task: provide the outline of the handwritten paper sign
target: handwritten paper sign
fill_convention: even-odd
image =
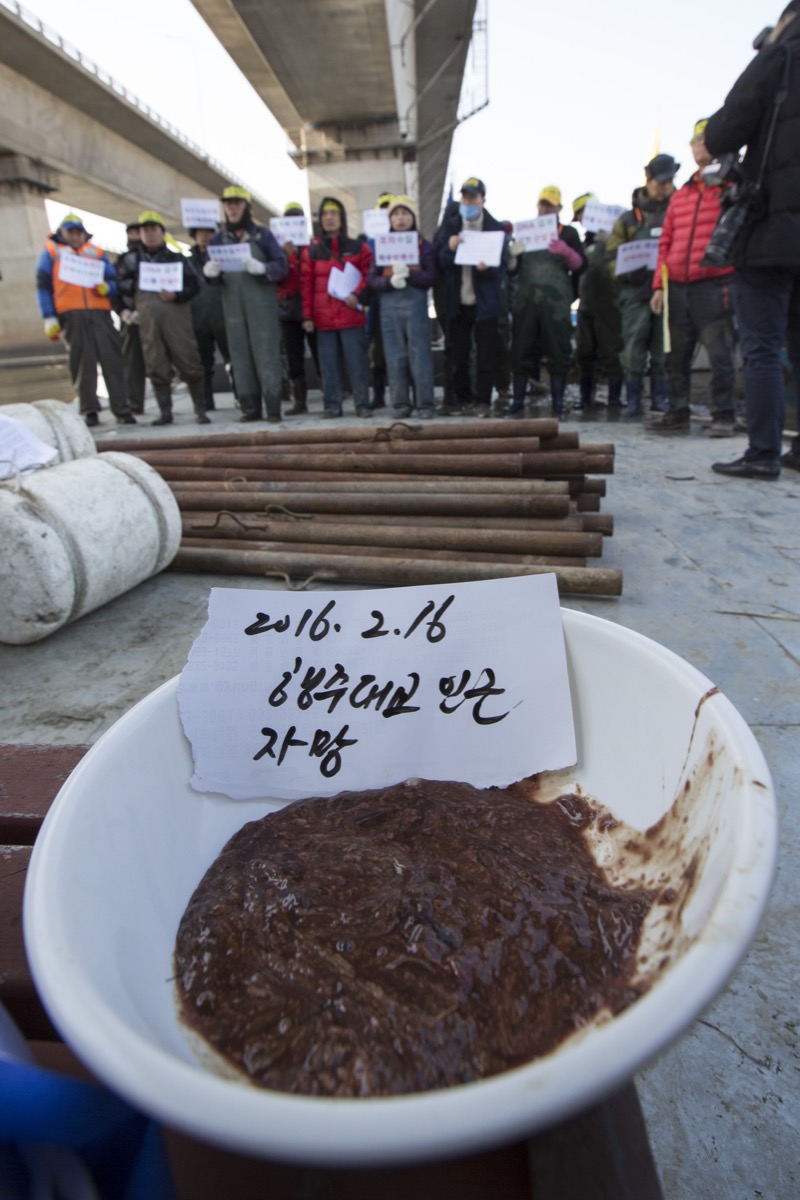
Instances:
[[[329,273],[328,282],[328,293],[335,298],[345,300],[358,288],[363,278],[362,274],[352,263],[346,262],[343,269],[333,267]]]
[[[205,228],[216,229],[221,219],[219,201],[215,199],[199,198],[201,199],[181,198],[181,218],[183,227],[187,229],[194,228]]]
[[[591,199],[586,203],[581,220],[581,224],[587,232],[598,232],[611,231],[618,217],[625,211],[625,207],[620,205],[604,204],[595,199]]]
[[[305,216],[292,216],[288,217],[275,217],[270,219],[269,227],[279,244],[282,248],[287,241],[299,246],[309,245],[309,234],[307,222]]]
[[[245,271],[245,264],[251,257],[249,242],[208,246],[208,252],[210,259],[217,261],[225,272]]]
[[[139,261],[138,288],[142,291],[161,292],[159,291],[179,292],[183,290],[183,263],[178,262],[154,263]]]
[[[241,799],[263,796],[290,799],[387,786],[412,777],[470,782],[476,786],[505,785],[540,770],[561,768],[575,763],[576,753],[562,626],[554,574],[479,582],[344,592],[303,593],[216,588],[211,591],[208,621],[192,648],[177,691],[181,719],[194,756],[193,788]]]
[[[35,470],[52,462],[58,455],[58,451],[41,440],[20,421],[0,414],[0,478],[6,478],[17,472],[21,474]]]
[[[372,239],[381,234],[390,232],[390,223],[387,209],[372,209],[362,211],[363,228],[367,238]]]
[[[415,230],[404,232],[392,232],[375,236],[375,261],[378,266],[390,265],[395,262],[401,262],[411,265],[419,265],[419,235]]]
[[[637,270],[643,267],[651,270],[655,268],[658,256],[659,238],[655,237],[648,240],[642,239],[629,242],[620,246],[617,251],[615,266],[617,276]]]
[[[454,262],[458,265],[477,265],[482,263],[489,267],[496,267],[500,265],[505,237],[504,231],[480,231],[462,230],[459,236],[463,239],[457,248]]]
[[[543,216],[514,223],[514,238],[523,242],[527,252],[547,250],[552,239],[558,236],[558,220],[556,214],[548,214]]]
[[[91,288],[103,281],[104,277],[105,264],[102,259],[76,253],[71,250],[61,250],[59,257],[59,278],[62,282],[80,287]]]

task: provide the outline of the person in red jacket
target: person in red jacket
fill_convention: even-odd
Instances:
[[[317,347],[322,379],[325,418],[341,417],[343,390],[340,357],[344,360],[358,416],[370,416],[368,343],[365,329],[366,317],[362,300],[373,255],[365,240],[348,238],[346,213],[341,201],[332,197],[324,197],[319,207],[318,222],[321,234],[302,252],[300,270],[300,286],[303,309],[303,328],[308,333],[317,332]],[[349,277],[348,290],[345,295],[342,285]]]
[[[736,432],[734,392],[735,380],[734,348],[735,340],[730,283],[732,267],[712,268],[699,265],[720,215],[721,186],[706,186],[701,177],[702,169],[713,160],[704,142],[705,119],[696,123],[690,145],[698,170],[671,198],[662,229],[650,307],[656,315],[663,314],[667,289],[668,319],[671,348],[667,368],[668,411],[648,423],[648,431],[660,433],[689,433],[690,424],[691,367],[698,342],[706,348],[711,368],[711,437],[728,437]]]

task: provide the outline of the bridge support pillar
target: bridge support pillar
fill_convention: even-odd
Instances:
[[[0,220],[2,231],[2,285],[0,289],[0,354],[7,354],[11,351],[20,356],[31,353],[41,354],[43,342],[42,324],[35,299],[35,268],[49,231],[43,195],[56,189],[21,177],[42,170],[36,163],[29,163],[30,171],[25,168],[27,160],[20,156],[0,156]]]

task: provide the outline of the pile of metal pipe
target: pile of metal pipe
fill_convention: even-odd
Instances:
[[[392,585],[486,579],[554,571],[561,594],[620,595],[622,572],[587,564],[601,556],[604,538],[613,534],[613,516],[599,512],[607,475],[613,473],[614,445],[581,446],[578,433],[562,433],[555,418],[514,422],[491,420],[415,426],[408,423],[327,430],[313,428],[114,441],[113,447],[143,458],[169,483],[182,514],[183,537],[173,570],[278,576],[294,580]]]

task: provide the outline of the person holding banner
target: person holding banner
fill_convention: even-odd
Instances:
[[[443,286],[440,301],[452,353],[453,375],[453,394],[439,409],[441,416],[463,411],[474,412],[481,417],[490,416],[497,356],[498,326],[503,300],[503,283],[508,263],[508,242],[503,224],[491,215],[485,207],[486,186],[478,177],[470,177],[462,183],[458,207],[449,206],[433,242],[438,246],[438,267],[443,277]],[[457,259],[467,233],[502,233],[502,244],[497,265],[490,265],[484,261],[462,265]],[[473,342],[475,349],[475,390],[473,395],[470,365]]]
[[[537,201],[538,218],[550,218],[553,226],[542,249],[530,250],[519,240],[512,242],[510,249],[509,274],[518,276],[512,311],[512,346],[513,398],[507,416],[523,415],[529,376],[536,374],[542,360],[548,365],[552,413],[561,416],[564,411],[564,397],[572,350],[570,309],[576,294],[578,276],[586,267],[579,236],[571,226],[564,226],[557,220],[562,206],[560,189],[552,185],[542,188]]]
[[[172,378],[175,370],[188,387],[198,424],[206,424],[210,422],[205,412],[204,373],[195,338],[189,302],[197,295],[200,285],[190,260],[166,244],[164,219],[157,213],[149,210],[139,214],[141,243],[122,257],[119,266],[119,286],[123,308],[120,315],[124,323],[139,323],[146,371],[153,387],[161,415],[150,424],[161,426],[172,424]]]
[[[690,427],[691,368],[698,342],[706,348],[711,370],[711,437],[729,437],[735,433],[735,373],[734,354],[735,336],[731,290],[732,267],[707,267],[700,263],[722,212],[720,205],[724,185],[707,186],[700,172],[713,161],[704,141],[705,119],[695,124],[690,147],[698,169],[674,195],[668,207],[659,243],[659,254],[652,284],[651,310],[658,316],[665,314],[665,292],[668,296],[667,315],[671,349],[667,364],[668,411],[648,423],[648,431],[664,434],[689,433]]]
[[[346,209],[337,198],[323,197],[318,211],[319,237],[314,238],[301,256],[301,290],[305,330],[309,333],[316,331],[324,402],[323,417],[329,419],[342,417],[343,388],[341,362],[343,357],[350,382],[357,415],[368,418],[372,413],[369,401],[369,364],[365,313],[362,300],[373,255],[366,240],[348,237]]]
[[[204,372],[205,411],[215,410],[213,383],[215,371],[215,349],[219,350],[229,374],[232,374],[221,292],[207,281],[203,273],[204,267],[209,260],[208,247],[216,232],[215,227],[192,227],[187,230],[193,242],[189,254],[200,284],[199,293],[191,300],[191,309],[194,332]],[[232,384],[235,391],[235,380]]]
[[[285,411],[287,416],[307,414],[307,383],[305,367],[305,346],[306,340],[319,375],[319,366],[315,333],[307,333],[303,326],[303,314],[300,284],[300,258],[302,249],[292,241],[286,241],[282,247],[288,263],[288,274],[278,286],[279,313],[281,330],[293,400],[293,406]],[[303,206],[297,202],[290,202],[284,209],[284,217],[305,217]]]
[[[132,414],[143,415],[145,404],[146,374],[138,324],[120,322],[120,335],[126,392]],[[140,229],[137,221],[130,221],[126,226],[126,252],[134,249],[141,242]],[[116,313],[121,313],[122,304],[118,294],[114,306]],[[115,263],[123,256],[118,255]]]
[[[579,408],[585,412],[593,407],[598,372],[603,372],[607,381],[607,406],[611,411],[621,409],[622,377],[621,353],[622,337],[617,285],[609,275],[606,245],[610,226],[585,231],[582,250],[587,266],[580,278],[576,349],[580,394]],[[591,193],[585,193],[573,201],[573,221],[583,224],[588,204],[597,198]]]
[[[415,234],[409,241],[412,247],[408,261],[399,258],[388,264],[378,263],[380,240],[376,238],[376,255],[368,277],[370,290],[380,297],[379,316],[394,414],[401,419],[410,416],[412,407],[411,384],[413,380],[416,403],[421,418],[430,419],[435,415],[431,334],[428,313],[428,292],[437,278],[433,246],[418,233],[416,211],[413,201],[405,196],[394,196],[389,206],[390,234]]]
[[[112,304],[117,298],[117,279],[115,270],[106,254],[97,247],[90,245],[91,238],[77,214],[69,213],[48,239],[37,264],[36,279],[37,298],[46,336],[54,341],[63,338],[68,350],[70,374],[78,396],[80,411],[89,427],[98,426],[100,406],[97,394],[98,361],[108,390],[110,407],[119,424],[136,424],[126,393],[120,338],[111,317]]]
[[[616,221],[606,243],[607,252],[612,257],[608,270],[618,282],[623,341],[622,362],[626,393],[625,417],[638,417],[642,410],[642,389],[649,356],[651,384],[651,412],[665,412],[667,407],[665,375],[663,324],[650,309],[653,275],[657,254],[657,245],[670,199],[675,190],[674,179],[680,165],[669,154],[658,154],[645,166],[646,184],[634,190],[631,209],[623,213]],[[640,246],[643,255],[653,249],[651,264],[621,271],[617,261],[619,250],[635,242],[653,242],[652,247]]]
[[[288,268],[287,258],[270,229],[253,220],[251,193],[236,184],[224,188],[221,199],[225,218],[224,226],[214,235],[209,248],[210,261],[203,268],[203,275],[213,283],[222,285],[224,315],[232,366],[243,423],[261,420],[264,409],[268,423],[280,423],[282,390],[281,341],[277,286],[286,276]],[[214,255],[216,249],[242,251],[243,257],[237,262],[233,255],[224,260]]]

